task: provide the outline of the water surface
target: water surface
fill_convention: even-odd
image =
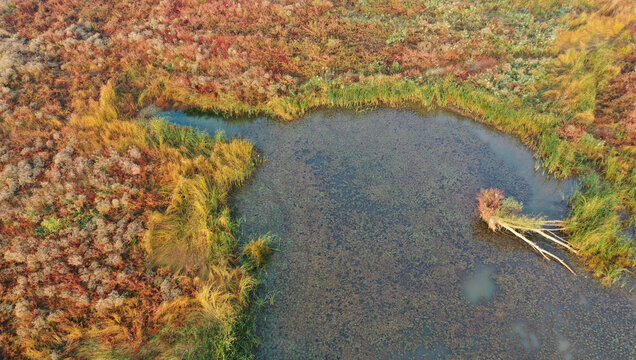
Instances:
[[[258,295],[268,300],[257,322],[262,343],[255,354],[261,359],[446,359],[471,358],[494,359],[636,359],[636,301],[633,293],[621,288],[603,288],[573,257],[560,253],[581,276],[575,277],[554,262],[546,262],[510,235],[492,233],[476,218],[476,196],[481,188],[497,187],[523,201],[527,211],[557,218],[566,215],[566,199],[576,186],[572,181],[560,183],[537,173],[531,153],[513,139],[453,114],[438,112],[423,115],[409,111],[387,109],[364,113],[322,112],[289,124],[260,118],[250,121],[224,121],[218,118],[189,116],[181,113],[163,113],[174,123],[196,127],[214,133],[220,129],[253,142],[263,153],[266,160],[247,185],[234,196],[233,211],[242,221],[243,240],[269,233],[276,236],[278,248],[266,270]]]

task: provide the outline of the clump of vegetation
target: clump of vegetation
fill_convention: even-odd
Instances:
[[[570,214],[565,223],[565,227],[571,241],[576,247],[585,260],[595,272],[606,283],[610,284],[616,282],[620,275],[636,265],[634,258],[634,230],[629,228],[630,218],[624,213],[617,211],[621,206],[621,198],[625,195],[624,190],[617,192],[616,188],[604,181],[596,174],[590,173],[581,178],[582,188],[573,195],[570,201]]]
[[[251,241],[243,247],[243,255],[247,257],[255,266],[260,267],[264,265],[267,261],[272,251],[271,246],[271,240],[267,237],[261,237],[256,240]]]
[[[54,217],[48,217],[44,219],[43,219],[41,223],[41,226],[45,233],[50,234],[57,234],[62,228],[62,222],[58,219]]]
[[[510,197],[506,198],[501,189],[483,189],[478,196],[478,208],[481,219],[486,222],[491,230],[496,231],[503,229],[507,230],[530,246],[547,260],[554,259],[574,274],[576,273],[560,258],[551,252],[540,247],[528,238],[527,233],[533,233],[539,235],[544,239],[566,249],[575,254],[579,253],[570,244],[555,232],[564,230],[562,220],[549,220],[539,217],[530,217],[521,213],[523,208],[521,203]]]

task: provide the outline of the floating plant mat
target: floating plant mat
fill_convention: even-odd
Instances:
[[[258,293],[266,301],[258,319],[258,332],[262,341],[255,354],[262,359],[384,359],[492,358],[636,359],[636,296],[625,288],[605,288],[585,270],[574,256],[548,244],[540,244],[565,260],[580,276],[574,276],[555,261],[546,261],[507,233],[492,233],[477,215],[475,198],[481,188],[499,188],[524,203],[524,212],[557,219],[566,217],[566,200],[576,186],[573,181],[555,182],[535,171],[532,154],[511,138],[444,111],[424,116],[410,111],[387,109],[364,113],[322,112],[288,124],[259,118],[251,121],[223,121],[217,118],[188,116],[182,113],[163,113],[173,123],[192,126],[214,133],[221,128],[227,135],[248,138],[262,151],[266,160],[250,181],[234,197],[234,215],[242,219],[243,239],[270,233],[279,240]]]

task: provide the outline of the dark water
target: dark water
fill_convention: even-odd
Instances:
[[[164,112],[172,122],[211,131],[222,129],[229,135],[249,139],[262,151],[267,161],[258,169],[251,182],[235,195],[234,214],[243,219],[243,237],[250,238],[269,233],[278,238],[277,251],[266,271],[259,293],[267,301],[257,323],[262,342],[256,354],[259,359],[591,359],[636,359],[636,296],[626,288],[604,288],[572,257],[561,253],[581,276],[575,277],[554,262],[546,262],[509,235],[492,233],[477,219],[475,198],[480,188],[499,187],[524,202],[527,211],[557,218],[564,216],[567,196],[574,190],[574,182],[558,183],[536,172],[531,154],[512,139],[445,111],[423,115],[412,112],[386,109],[362,114],[322,112],[292,123],[281,123],[264,119],[236,122]]]

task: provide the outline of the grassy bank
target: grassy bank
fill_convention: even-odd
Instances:
[[[436,82],[429,83],[391,77],[376,77],[352,84],[315,78],[303,86],[300,93],[293,97],[278,98],[259,106],[247,106],[241,103],[211,102],[195,97],[188,97],[178,92],[166,92],[161,94],[162,100],[181,106],[189,104],[196,109],[212,112],[226,116],[249,115],[261,115],[289,120],[297,118],[314,109],[323,108],[341,108],[362,109],[381,106],[394,107],[412,107],[429,110],[441,107],[457,112],[489,125],[500,131],[514,135],[535,152],[545,172],[559,178],[575,176],[582,178],[582,187],[572,198],[568,227],[572,242],[581,250],[582,258],[605,283],[613,283],[619,279],[621,273],[635,266],[633,236],[633,227],[636,222],[636,177],[633,154],[629,151],[620,151],[590,136],[586,136],[576,141],[569,141],[557,135],[565,120],[558,115],[542,113],[513,100],[500,99],[471,85],[462,85],[450,78]]]
[[[102,89],[101,101],[91,115],[80,118],[71,124],[79,129],[79,136],[95,140],[94,133],[108,134],[102,146],[124,146],[127,142],[135,143],[141,150],[158,153],[156,157],[164,160],[157,169],[162,174],[159,184],[163,193],[162,201],[148,217],[146,233],[140,246],[145,250],[151,268],[169,269],[176,281],[188,284],[188,292],[162,303],[144,323],[132,327],[138,329],[140,338],[136,347],[123,346],[127,341],[123,335],[130,332],[138,311],[134,301],[117,309],[117,313],[99,321],[91,327],[79,350],[80,354],[87,357],[107,357],[220,359],[249,357],[255,340],[251,331],[249,308],[252,293],[257,283],[254,262],[250,257],[240,258],[235,233],[238,226],[231,217],[227,203],[229,192],[244,181],[253,170],[253,146],[242,140],[227,140],[220,134],[214,138],[202,133],[169,125],[160,120],[133,120],[119,119],[116,114],[116,95],[111,85]]]

